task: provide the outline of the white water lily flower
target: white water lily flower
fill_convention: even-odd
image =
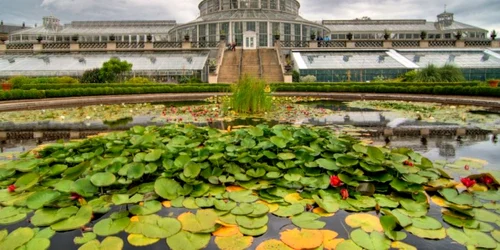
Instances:
[[[65,118],[65,116],[60,116],[60,119],[64,120]]]
[[[90,116],[86,116],[86,118],[87,120],[91,118]]]

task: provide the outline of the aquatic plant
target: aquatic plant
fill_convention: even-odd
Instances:
[[[260,126],[227,131],[183,125],[173,125],[164,127],[135,127],[128,131],[111,133],[73,142],[46,145],[23,155],[22,159],[0,164],[0,225],[9,225],[24,221],[30,215],[30,224],[37,228],[20,227],[9,233],[5,230],[0,231],[0,249],[48,249],[51,243],[50,238],[57,232],[85,229],[86,233],[74,240],[76,244],[85,244],[79,249],[123,249],[123,239],[113,236],[125,230],[128,243],[134,246],[145,246],[157,243],[161,239],[172,249],[201,249],[207,247],[213,235],[219,249],[245,249],[252,245],[253,237],[265,234],[268,230],[269,219],[273,217],[289,218],[292,224],[300,229],[282,230],[280,239],[263,241],[256,249],[279,246],[283,249],[314,249],[322,246],[327,249],[387,249],[403,245],[408,233],[427,239],[443,239],[448,236],[464,246],[496,249],[498,234],[489,222],[500,223],[500,216],[488,209],[500,209],[493,202],[500,201],[499,184],[497,175],[482,173],[463,177],[469,188],[459,187],[445,166],[435,165],[428,159],[409,149],[393,149],[368,146],[349,136],[337,136],[329,129],[286,126]],[[337,239],[338,233],[330,230],[322,230],[327,224],[320,218],[331,216],[339,210],[358,212],[378,211],[381,217],[368,213],[349,214],[344,220],[352,229],[349,239]],[[428,215],[430,201],[443,207],[443,221],[450,226],[447,230],[439,220]],[[162,208],[181,207],[198,211],[181,213],[178,217],[156,215]],[[94,215],[107,213],[117,205],[121,209],[87,227]],[[478,162],[465,161],[470,168],[477,168]]]
[[[270,95],[270,87],[264,80],[245,75],[233,86],[232,94],[233,93],[230,103],[231,108],[238,113],[255,114],[263,113],[270,110],[272,106],[272,98]]]

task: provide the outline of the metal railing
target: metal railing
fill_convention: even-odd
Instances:
[[[82,49],[96,49],[103,50],[107,49],[107,43],[97,42],[81,42],[83,43],[79,43],[79,48]]]
[[[23,44],[19,44],[15,43],[13,44],[7,44],[6,47],[7,50],[33,50],[34,45],[31,43]]]
[[[392,41],[392,47],[397,48],[407,48],[420,47],[420,41],[416,40],[414,41]]]
[[[70,48],[70,44],[68,43],[45,43],[47,44],[43,44],[43,46],[42,46],[44,50],[69,50]]]
[[[200,41],[196,42],[191,42],[191,47],[194,48],[217,48],[217,47],[219,43],[218,41]]]
[[[118,42],[117,44],[116,42],[116,48],[119,49],[143,49],[145,48],[145,44],[143,42],[135,43],[122,42]]]
[[[484,41],[479,40],[475,41],[471,40],[472,41],[465,41],[465,47],[490,47],[492,43],[490,40]]]
[[[153,44],[153,48],[156,49],[165,49],[178,48],[182,48],[182,42],[154,42]]]
[[[308,48],[309,46],[309,41],[279,41],[281,47],[286,48]]]
[[[347,47],[347,42],[345,41],[318,41],[318,47],[327,48],[343,48]]]
[[[355,47],[358,48],[383,48],[383,41],[355,41]]]
[[[452,40],[433,40],[429,41],[429,47],[456,47],[456,41]]]

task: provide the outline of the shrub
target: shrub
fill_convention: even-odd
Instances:
[[[104,81],[101,77],[100,70],[99,68],[94,68],[96,69],[87,70],[84,72],[82,77],[80,81],[82,82],[80,83],[104,83]]]
[[[121,82],[123,78],[123,74],[131,71],[132,69],[132,64],[131,64],[126,61],[121,61],[120,59],[116,58],[111,58],[109,61],[105,62],[100,70],[100,76],[103,81],[108,83],[117,82]]]
[[[133,77],[131,78],[127,80],[126,79],[126,83],[133,84],[143,84],[152,82],[147,78],[143,77]]]
[[[317,80],[316,76],[312,75],[308,75],[300,78],[300,82],[313,83],[317,81]]]
[[[440,68],[441,80],[443,82],[461,82],[466,81],[466,80],[463,73],[461,69],[453,65],[448,64]]]
[[[424,68],[419,71],[418,72],[415,81],[418,82],[442,82],[441,77],[440,69],[434,65],[431,64]]]
[[[292,73],[292,81],[295,82],[300,82],[300,74],[297,70],[293,70]]]
[[[418,73],[416,70],[412,70],[407,72],[403,75],[403,81],[406,82],[415,82],[417,77]]]
[[[9,81],[13,86],[13,88],[19,88],[23,85],[25,84],[29,84],[32,80],[31,78],[24,76],[17,76],[10,78]]]

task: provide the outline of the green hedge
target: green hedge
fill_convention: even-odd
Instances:
[[[206,84],[202,85],[179,85],[146,87],[113,87],[79,88],[56,89],[48,90],[22,90],[0,91],[0,100],[32,99],[61,97],[86,96],[111,95],[143,94],[156,93],[184,93],[207,92],[229,92],[231,88],[227,85],[211,85]],[[281,92],[332,92],[391,93],[417,94],[453,95],[476,96],[500,97],[500,88],[494,88],[478,86],[449,86],[445,85],[435,86],[389,86],[385,84],[373,85],[369,84],[347,85],[304,85],[290,84],[281,86],[277,90]]]
[[[104,84],[95,83],[91,84],[27,84],[20,86],[20,89],[29,90],[33,89],[42,90],[47,90],[70,89],[93,88],[131,88],[129,87],[138,88],[161,87],[198,86],[216,86],[229,87],[229,84],[180,84],[182,85],[174,84],[160,84],[156,83],[138,84],[120,84],[116,83],[110,84]]]
[[[405,87],[412,86],[423,87],[428,86],[432,87],[439,86],[451,86],[472,87],[479,86],[485,84],[480,82],[472,82],[450,83],[412,83],[408,82],[396,83],[372,83],[350,82],[345,82],[341,83],[276,83],[272,84],[273,87],[278,88],[284,87],[287,88],[294,86],[295,87],[302,86],[300,87],[304,87],[321,86],[319,87],[328,86],[355,86],[359,85],[366,86],[377,86],[384,85],[382,86],[401,87]]]

